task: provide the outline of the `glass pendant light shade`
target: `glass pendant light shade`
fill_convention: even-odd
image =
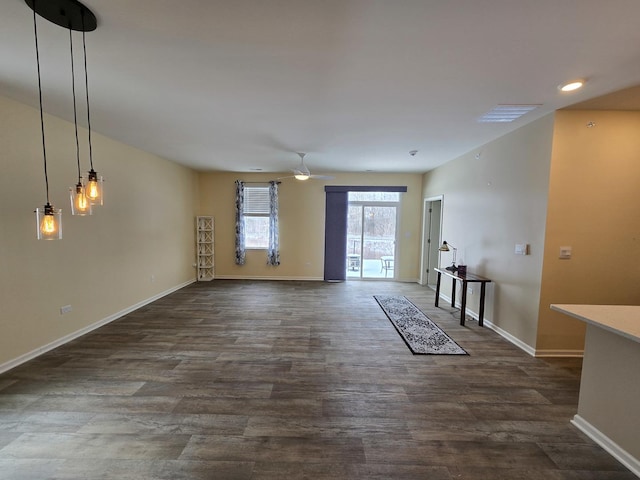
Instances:
[[[86,190],[82,183],[78,182],[76,186],[70,188],[71,214],[77,216],[92,215],[92,207],[91,203],[86,194]]]
[[[82,36],[85,80],[86,106],[87,116],[88,138],[90,169],[87,180],[86,190],[86,194],[92,204],[93,205],[102,206],[104,202],[103,177],[99,176],[94,170],[92,150],[91,131],[91,122],[89,98],[88,81],[87,56],[86,52],[85,29],[83,28]]]
[[[60,209],[56,209],[48,203],[42,208],[35,209],[36,219],[37,236],[38,240],[57,240],[62,239],[62,212]]]
[[[73,51],[73,38],[71,26],[69,26],[69,38],[71,66],[71,78],[73,105],[75,132],[76,154],[77,171],[78,175],[78,181],[75,187],[70,188],[71,213],[75,216],[83,216],[92,214],[91,203],[86,195],[86,190],[82,182],[80,163],[80,151],[78,135],[75,80],[74,58]]]
[[[103,177],[98,175],[92,168],[88,173],[88,180],[86,188],[86,194],[91,204],[96,205],[103,205],[104,198],[103,183]]]

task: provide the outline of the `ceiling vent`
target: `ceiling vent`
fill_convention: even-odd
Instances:
[[[513,104],[502,104],[495,107],[483,115],[478,120],[479,123],[500,123],[511,122],[517,119],[540,106],[540,104],[523,104],[519,105]]]

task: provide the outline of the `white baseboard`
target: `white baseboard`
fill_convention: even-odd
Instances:
[[[582,357],[584,352],[581,350],[537,350],[498,326],[485,318],[483,325],[499,334],[502,337],[531,356],[536,357]],[[476,312],[467,309],[466,315],[478,320],[479,316]],[[439,299],[447,301],[450,306],[451,298],[445,295],[441,294]],[[459,303],[456,308],[460,308]]]
[[[191,284],[197,280],[192,279],[162,292],[135,304],[107,317],[58,339],[50,343],[33,350],[7,362],[0,364],[0,373],[5,372],[73,340],[113,321],[144,306]]]
[[[549,357],[557,357],[576,358],[580,358],[584,357],[584,350],[536,350],[535,356],[540,358]]]
[[[311,277],[289,276],[257,276],[235,275],[216,275],[215,279],[226,280],[272,280],[295,281],[324,281],[324,277]],[[416,279],[402,279],[386,278],[366,278],[362,279],[358,278],[348,278],[344,281],[356,280],[369,281],[392,281],[404,283],[418,283]],[[344,282],[341,280],[337,282]]]
[[[511,343],[525,352],[531,356],[536,356],[536,350],[532,347],[503,329],[494,324],[490,321],[485,320],[484,325],[493,330]]]
[[[324,278],[320,277],[310,277],[288,276],[258,276],[236,275],[216,275],[215,279],[226,280],[273,280],[296,281],[324,281]]]
[[[325,281],[323,277],[276,277],[252,275],[216,275],[215,280],[283,280],[307,282],[323,282]],[[345,280],[338,280],[338,282],[353,280],[363,280],[379,282],[381,281],[408,283],[418,283],[418,280],[414,278],[387,278],[383,277],[381,278],[348,278]]]
[[[637,476],[640,477],[640,460],[634,457],[607,436],[578,414],[576,414],[570,422],[604,449]]]
[[[546,357],[551,358],[556,358],[560,357],[567,358],[580,358],[584,356],[584,350],[537,350],[501,328],[493,324],[492,322],[485,320],[484,325],[495,331],[501,336],[516,346],[530,355],[537,358],[542,358]]]

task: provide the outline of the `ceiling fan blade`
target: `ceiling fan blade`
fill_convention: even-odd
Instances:
[[[332,180],[336,177],[329,175],[317,175],[313,174],[309,176],[313,179],[324,180]]]
[[[305,176],[308,178],[297,178],[296,175],[289,175],[291,176],[278,177],[277,180],[281,180],[291,178],[295,178],[300,181],[306,181],[307,179],[322,180],[331,180],[335,178],[334,176],[326,175],[311,175]],[[300,175],[300,171],[296,174]]]

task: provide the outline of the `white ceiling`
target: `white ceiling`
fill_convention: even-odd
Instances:
[[[640,0],[338,0],[84,0],[98,18],[98,30],[87,34],[92,129],[111,138],[200,170],[284,172],[299,162],[296,151],[308,152],[306,160],[313,173],[357,171],[424,172],[557,109],[640,83]],[[37,106],[37,86],[31,9],[21,0],[2,0],[0,7],[0,94]],[[63,29],[39,18],[39,30],[45,111],[72,121],[68,33]],[[540,108],[511,124],[479,124],[476,119],[496,105],[508,103],[543,104]],[[556,85],[579,76],[590,80],[580,93],[560,94]],[[82,73],[80,34],[76,34],[77,67]],[[408,151],[419,150],[413,158]]]

